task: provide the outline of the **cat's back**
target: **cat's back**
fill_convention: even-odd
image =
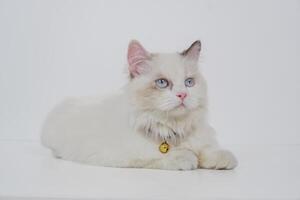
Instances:
[[[75,146],[80,145],[92,138],[100,138],[104,135],[108,135],[107,132],[112,133],[117,132],[116,128],[125,128],[126,124],[124,120],[128,119],[128,107],[126,97],[123,93],[117,93],[102,97],[88,97],[70,98],[66,99],[55,107],[48,115],[42,128],[41,139],[42,143],[53,150],[61,148],[67,144],[71,144]],[[116,120],[118,125],[116,127]]]

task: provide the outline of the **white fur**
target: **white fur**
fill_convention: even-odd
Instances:
[[[174,54],[153,54],[143,67],[148,67],[143,73],[131,79],[127,86],[118,93],[106,98],[95,97],[73,98],[68,99],[57,106],[49,115],[43,127],[41,138],[43,144],[51,149],[56,157],[88,164],[115,167],[136,167],[175,170],[191,170],[199,167],[217,169],[233,169],[238,163],[231,152],[220,149],[214,137],[214,131],[208,124],[206,120],[207,105],[206,100],[206,84],[198,69],[197,62],[176,53]],[[146,87],[150,86],[155,78],[162,75],[173,81],[173,88],[163,90],[149,89],[154,94],[143,93]],[[183,84],[186,77],[197,76],[195,86],[187,89]],[[182,91],[187,92],[188,95],[184,102],[185,108],[177,107],[181,103],[175,94]],[[169,153],[163,154],[159,151],[159,145],[164,141],[168,141],[170,148]]]

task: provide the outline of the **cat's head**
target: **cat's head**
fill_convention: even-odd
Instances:
[[[166,113],[170,116],[178,116],[187,114],[205,106],[206,102],[206,86],[205,81],[199,71],[198,63],[201,47],[201,41],[196,41],[187,49],[179,53],[161,54],[163,53],[150,53],[137,41],[131,41],[128,48],[128,68],[130,76],[129,89],[130,96],[136,109],[143,111],[153,111],[155,112]]]

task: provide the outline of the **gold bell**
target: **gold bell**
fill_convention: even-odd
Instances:
[[[159,147],[159,151],[162,153],[167,153],[169,150],[169,145],[165,140]]]

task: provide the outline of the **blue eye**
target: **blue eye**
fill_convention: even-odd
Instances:
[[[165,79],[157,79],[155,82],[157,87],[161,88],[165,88],[168,87],[169,84],[167,80]]]
[[[193,87],[195,84],[195,82],[193,78],[187,78],[185,81],[185,86],[188,87]]]

